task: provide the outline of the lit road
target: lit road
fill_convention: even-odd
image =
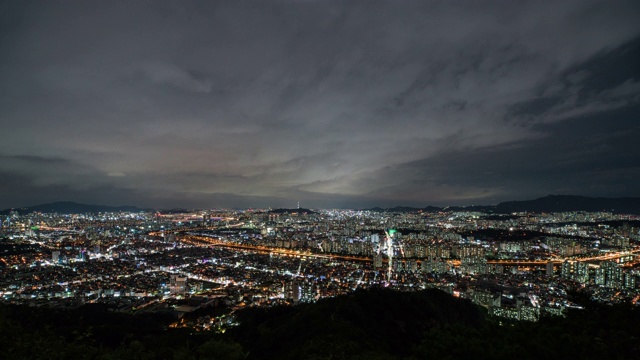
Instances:
[[[579,259],[579,261],[584,261],[605,260],[611,260],[623,257],[628,256],[639,253],[640,249],[636,249],[634,250],[609,253],[604,255],[587,258]]]
[[[180,241],[196,246],[215,246],[267,254],[276,254],[285,256],[306,257],[324,259],[329,259],[364,262],[372,262],[372,257],[332,254],[321,254],[304,251],[283,248],[255,245],[239,244],[205,236],[183,235],[178,237]],[[550,262],[556,266],[562,263],[565,259],[547,259],[543,260],[488,260],[487,264],[501,265],[506,266],[532,266],[541,267],[545,266]],[[623,257],[640,253],[640,249],[636,249],[629,251],[625,251],[615,252],[597,256],[572,259],[575,261],[586,262],[593,261],[614,260]],[[450,260],[446,262],[455,267],[460,267],[460,260]],[[171,231],[177,234],[188,231],[194,231],[197,229],[190,229],[188,230],[177,230]],[[149,234],[156,236],[161,235],[157,232]],[[384,259],[383,262],[387,263],[389,259]]]
[[[354,261],[371,262],[372,258],[345,255],[329,254],[319,254],[288,249],[263,246],[232,243],[208,237],[188,235],[178,238],[182,241],[192,245],[209,246],[215,246],[242,250],[270,254],[275,254],[287,256],[318,258],[343,260]]]

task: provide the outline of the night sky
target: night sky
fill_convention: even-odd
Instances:
[[[110,205],[135,205],[143,207],[297,207],[348,207],[494,204],[506,200],[529,199],[554,194],[618,197],[640,195],[640,1],[319,1],[45,1],[14,1],[0,1],[0,209],[63,200]]]

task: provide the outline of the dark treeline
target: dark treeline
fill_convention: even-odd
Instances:
[[[86,306],[73,310],[66,310],[3,305],[0,309],[0,341],[3,345],[2,357],[9,359],[340,359],[438,359],[477,358],[559,359],[564,358],[599,359],[636,359],[640,353],[640,311],[634,307],[590,304],[586,310],[572,312],[565,318],[550,318],[534,323],[500,321],[487,317],[484,309],[436,290],[400,293],[384,289],[359,290],[352,294],[294,307],[279,307],[268,309],[248,309],[237,313],[240,325],[223,334],[204,333],[183,329],[167,329],[166,325],[172,320],[168,315],[130,315],[113,312],[102,306]]]

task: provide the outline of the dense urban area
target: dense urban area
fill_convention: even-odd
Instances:
[[[578,291],[589,296],[591,301],[607,304],[636,304],[639,298],[640,217],[600,212],[532,213],[495,214],[459,211],[359,211],[351,210],[266,209],[262,210],[157,211],[83,214],[40,213],[21,214],[15,210],[0,220],[0,300],[7,304],[23,304],[40,307],[73,308],[92,303],[103,303],[113,311],[133,314],[148,313],[171,313],[175,321],[168,326],[222,332],[237,324],[236,311],[245,308],[305,303],[369,288],[386,288],[410,292],[433,287],[485,307],[491,317],[507,320],[536,321],[543,317],[564,316],[567,310],[582,308],[568,294]]]

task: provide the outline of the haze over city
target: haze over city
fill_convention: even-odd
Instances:
[[[99,2],[89,1],[39,2],[4,1],[0,7],[0,209],[63,200],[110,205],[133,205],[145,207],[295,207],[298,201],[306,208],[488,204],[558,194],[613,197],[638,196],[640,115],[640,3],[636,1],[528,1],[506,2],[356,1]]]

